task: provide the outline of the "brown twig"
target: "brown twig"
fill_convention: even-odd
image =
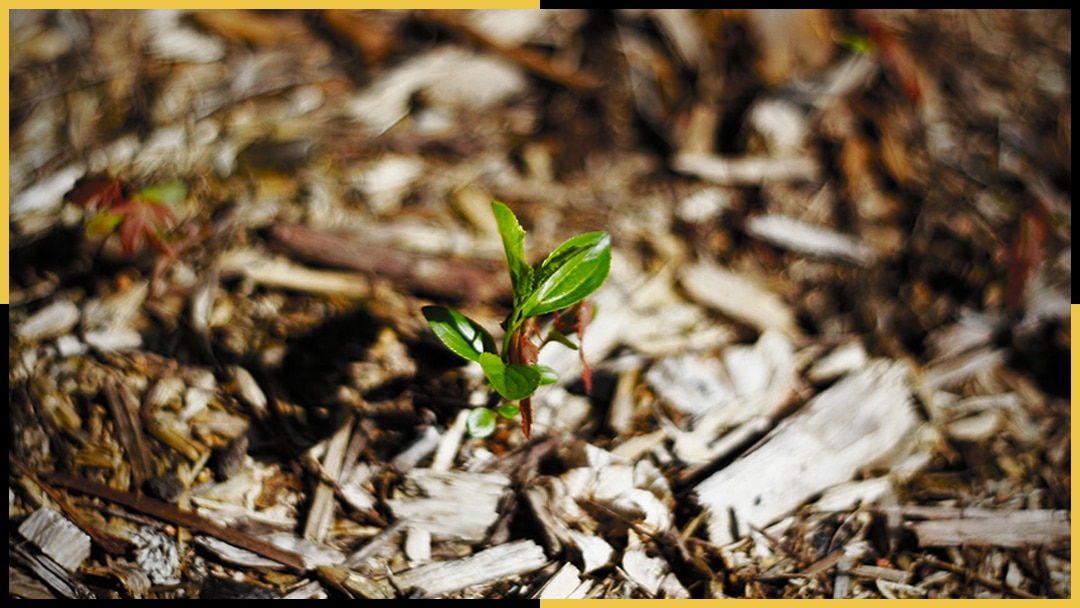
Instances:
[[[271,229],[271,236],[274,241],[302,259],[342,268],[357,270],[379,276],[409,289],[452,298],[474,301],[489,301],[509,295],[509,291],[496,276],[497,267],[484,260],[454,260],[393,249],[381,244],[368,244],[360,242],[356,236],[345,233],[313,230],[303,226],[278,224]]]
[[[533,49],[502,44],[477,31],[456,15],[454,11],[435,10],[417,12],[418,18],[448,30],[457,36],[469,42],[493,51],[520,65],[540,77],[575,90],[584,92],[593,91],[600,88],[602,84],[601,80],[593,74],[579,69],[554,63],[542,53]]]
[[[1025,599],[1038,599],[1038,597],[1021,589],[1016,588],[985,577],[969,569],[927,556],[922,559],[923,562],[931,566],[949,571],[958,574],[963,575],[966,579],[994,590]]]
[[[78,511],[70,505],[67,498],[63,493],[40,480],[38,476],[16,459],[14,455],[9,452],[9,465],[42,489],[70,521],[91,537],[92,540],[110,554],[120,556],[125,555],[132,546],[129,541],[108,534],[100,530],[86,521]]]
[[[104,392],[109,409],[116,425],[116,434],[128,457],[132,467],[133,491],[138,494],[142,493],[143,484],[153,476],[151,460],[142,431],[141,418],[133,414],[133,406],[138,407],[130,390],[113,374],[109,374],[104,386]]]
[[[62,473],[51,473],[46,476],[49,481],[63,487],[100,498],[152,516],[214,537],[238,547],[279,562],[299,572],[308,570],[301,556],[293,552],[284,550],[270,543],[230,528],[225,527],[210,521],[194,513],[183,511],[172,505],[153,499],[119,491],[97,483]]]

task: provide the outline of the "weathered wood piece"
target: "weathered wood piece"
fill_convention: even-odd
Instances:
[[[385,501],[397,518],[410,518],[410,526],[427,529],[435,539],[457,539],[469,542],[480,542],[496,520],[498,503],[510,482],[509,478],[500,473],[470,473],[458,471],[436,471],[429,469],[412,469],[406,479],[407,493]]]
[[[693,492],[708,514],[708,531],[713,543],[723,545],[748,532],[753,527],[762,527],[791,511],[810,498],[836,484],[850,480],[859,470],[888,455],[917,425],[906,369],[903,364],[877,361],[813,398],[801,411],[781,422],[756,448],[698,485]]]
[[[582,580],[580,576],[581,572],[577,567],[570,563],[565,563],[547,583],[534,595],[533,599],[584,599],[591,588],[591,583],[586,580]]]
[[[548,561],[542,548],[531,540],[522,540],[496,546],[473,555],[455,560],[429,563],[396,575],[397,582],[403,588],[420,590],[425,596],[433,597],[455,592],[470,586],[494,582],[501,579],[531,572],[543,566]]]
[[[746,230],[752,236],[782,248],[812,257],[843,262],[860,266],[868,266],[873,260],[873,251],[855,237],[839,233],[825,227],[808,224],[785,216],[772,214],[754,216],[747,221]]]
[[[808,156],[781,158],[746,156],[748,157],[728,158],[708,153],[692,152],[684,152],[676,155],[672,162],[672,168],[677,172],[695,176],[717,184],[736,186],[756,185],[771,181],[784,181],[817,180],[821,172],[821,167],[814,159]]]
[[[978,545],[1012,547],[1022,547],[1032,545],[1042,545],[1068,541],[1071,534],[1070,523],[1072,514],[1068,511],[1052,510],[1038,510],[991,513],[981,510],[961,517],[913,522],[909,525],[918,538],[920,547],[938,547],[966,545]]]
[[[74,572],[90,556],[91,546],[90,537],[56,511],[47,507],[42,507],[36,511],[19,526],[19,533],[39,548],[43,553],[68,570]]]
[[[702,262],[685,268],[681,275],[680,283],[692,299],[733,319],[747,324],[761,331],[773,328],[791,338],[799,335],[794,312],[780,297],[746,276],[738,274],[709,262]]]
[[[348,268],[372,274],[421,292],[474,301],[490,301],[508,294],[508,288],[498,276],[497,267],[487,260],[459,261],[388,248],[382,244],[376,245],[366,244],[348,233],[313,230],[304,226],[279,224],[271,229],[273,240],[302,259],[343,268]]]

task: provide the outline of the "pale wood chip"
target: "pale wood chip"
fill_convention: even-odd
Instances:
[[[363,274],[335,271],[317,270],[292,262],[281,256],[268,256],[254,249],[238,249],[223,253],[219,260],[221,274],[225,277],[240,275],[248,278],[261,285],[310,293],[362,298],[370,296],[371,290],[367,279]]]
[[[968,545],[982,545],[1012,547],[1022,547],[1032,545],[1044,545],[1067,541],[1071,535],[1071,512],[1056,510],[1032,510],[990,514],[984,512],[975,517],[931,520],[911,523],[911,527],[916,534],[922,547],[934,547]]]
[[[838,261],[865,267],[873,261],[873,251],[855,237],[839,233],[825,227],[808,224],[782,215],[771,214],[751,217],[747,221],[746,230],[752,236],[782,248],[813,257]]]
[[[531,572],[543,566],[548,561],[542,548],[531,540],[522,540],[496,546],[471,556],[453,560],[426,564],[395,575],[400,586],[407,589],[419,589],[425,596],[432,597],[453,593],[470,586],[484,584]]]
[[[571,563],[566,563],[558,570],[554,576],[545,583],[532,599],[544,600],[559,599],[584,599],[593,585],[587,580],[581,580],[581,571]]]
[[[694,176],[717,184],[729,186],[750,186],[772,181],[813,181],[819,178],[821,167],[813,158],[807,156],[786,158],[758,157],[749,156],[734,158],[727,158],[708,153],[692,152],[683,152],[676,155],[672,162],[672,169],[677,172]]]
[[[710,262],[700,262],[685,269],[681,274],[680,283],[692,299],[733,319],[747,324],[761,331],[774,329],[791,338],[800,336],[794,312],[779,296],[763,287],[751,278],[730,271]]]
[[[506,476],[498,473],[472,473],[457,471],[435,471],[428,469],[414,469],[408,473],[406,486],[410,486],[409,495],[388,499],[386,503],[397,518],[411,518],[411,525],[429,530],[435,539],[459,539],[468,542],[480,542],[498,517],[497,506],[510,481]]]
[[[811,497],[834,485],[848,480],[863,468],[888,455],[917,425],[905,365],[878,361],[858,373],[848,377],[814,398],[798,413],[785,420],[755,449],[697,486],[694,493],[709,515],[709,534],[714,544],[725,544],[733,540],[733,529],[742,536],[753,526],[761,527],[790,512]]]
[[[58,512],[48,507],[41,507],[19,525],[19,533],[57,563],[73,573],[90,556],[91,540],[89,536]]]
[[[24,340],[42,340],[63,335],[73,329],[79,321],[81,312],[77,305],[68,300],[60,300],[40,310],[14,327],[14,332],[17,337]]]

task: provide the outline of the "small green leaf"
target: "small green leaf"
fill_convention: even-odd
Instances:
[[[125,217],[123,213],[100,212],[96,214],[87,222],[86,229],[87,236],[92,237],[99,237],[111,234],[114,232]]]
[[[568,338],[564,333],[553,327],[549,331],[545,342],[550,341],[556,342],[572,350],[577,350],[580,348]]]
[[[533,285],[533,270],[526,260],[524,254],[524,243],[525,231],[510,208],[501,202],[493,201],[492,208],[504,246],[513,290],[515,307],[529,295]]]
[[[534,366],[540,373],[541,378],[540,381],[540,385],[547,385],[556,383],[558,380],[558,373],[551,367],[539,365]]]
[[[603,232],[593,232],[571,238],[558,247],[540,266],[535,276],[536,288],[520,306],[522,318],[542,315],[569,307],[591,295],[604,283],[610,271],[611,251],[610,235]]]
[[[506,419],[515,419],[520,413],[520,408],[518,404],[507,402],[496,408],[496,413],[500,416]]]
[[[479,362],[491,384],[502,397],[509,401],[516,401],[531,396],[536,390],[540,383],[541,373],[532,366],[517,364],[506,364],[496,355],[486,352],[479,355]]]
[[[144,198],[171,206],[178,204],[184,200],[187,196],[187,187],[183,182],[177,181],[158,184],[141,190],[139,194]]]
[[[492,434],[496,427],[496,419],[495,412],[488,408],[484,407],[478,407],[469,412],[466,422],[467,433],[474,438],[483,438]]]
[[[433,331],[443,344],[453,352],[466,360],[479,362],[482,353],[497,353],[496,346],[493,338],[482,326],[454,310],[439,306],[425,306],[421,310]]]

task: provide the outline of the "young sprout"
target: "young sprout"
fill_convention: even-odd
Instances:
[[[566,335],[575,332],[580,340],[594,310],[586,299],[604,283],[610,270],[611,250],[610,235],[605,232],[590,232],[573,237],[562,243],[536,267],[529,265],[524,254],[525,231],[509,207],[495,200],[492,207],[504,245],[513,294],[513,307],[502,325],[506,332],[500,350],[491,335],[479,324],[456,311],[440,306],[425,306],[422,311],[434,333],[447,348],[459,356],[480,365],[488,383],[506,403],[497,408],[477,407],[470,413],[467,423],[469,433],[475,437],[485,437],[495,430],[496,415],[511,419],[520,411],[525,438],[530,436],[532,417],[531,398],[539,386],[556,382],[557,374],[551,368],[537,364],[539,350],[552,340],[581,351]],[[554,312],[555,321],[546,336],[542,337],[537,318]],[[590,372],[582,353],[583,375],[587,390],[591,390]]]
[[[98,238],[117,234],[123,255],[130,256],[142,250],[147,245],[172,258],[182,246],[175,242],[181,229],[171,207],[186,199],[188,188],[181,182],[169,182],[142,189],[135,188],[132,184],[106,175],[81,179],[66,198],[90,212],[90,218],[86,226],[87,236]]]

